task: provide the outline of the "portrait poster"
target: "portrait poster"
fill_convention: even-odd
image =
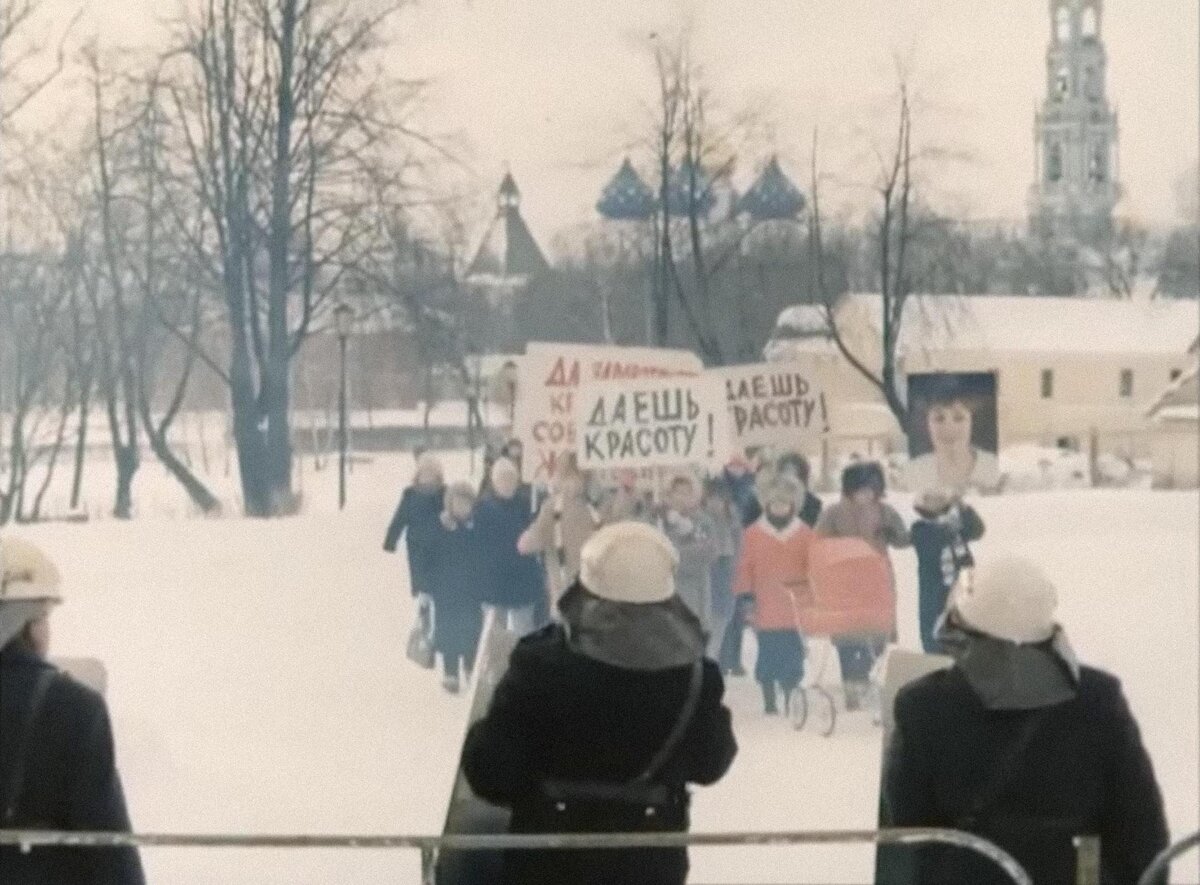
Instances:
[[[995,491],[999,483],[997,383],[995,372],[916,373],[908,376],[909,429],[908,436],[910,458],[906,472],[907,489],[916,496],[938,494],[953,498],[972,492],[985,493]]]

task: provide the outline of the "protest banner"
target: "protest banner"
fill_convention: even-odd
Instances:
[[[513,433],[523,442],[524,453],[522,471],[524,480],[539,484],[546,484],[552,475],[557,457],[576,450],[575,393],[581,384],[605,381],[633,382],[650,378],[697,375],[704,369],[701,360],[690,351],[648,348],[530,342],[519,365]]]
[[[709,374],[695,376],[655,379],[632,382],[591,383],[581,386],[576,400],[577,452],[580,466],[586,469],[632,468],[689,464],[718,468],[727,461],[729,452],[728,413],[720,380]]]
[[[830,431],[830,411],[820,373],[809,365],[788,362],[737,366],[715,370],[711,373],[722,379],[730,415],[731,443],[736,450],[752,446],[787,444],[801,438],[819,436]]]

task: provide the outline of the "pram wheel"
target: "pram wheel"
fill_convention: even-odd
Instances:
[[[835,729],[837,716],[836,705],[833,696],[825,689],[819,686],[814,689],[817,699],[813,712],[815,729],[823,737],[830,737]]]
[[[808,719],[809,708],[806,689],[798,687],[788,696],[789,712],[792,722],[793,728],[798,731],[803,729]]]

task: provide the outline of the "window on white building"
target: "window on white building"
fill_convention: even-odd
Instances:
[[[1061,43],[1069,42],[1071,34],[1070,11],[1065,4],[1057,7],[1055,14],[1055,32],[1057,41]]]
[[[1083,13],[1081,23],[1081,32],[1083,37],[1088,38],[1094,38],[1098,36],[1098,16],[1095,8],[1091,6],[1087,6]]]
[[[1054,373],[1052,369],[1043,369],[1041,375],[1041,397],[1044,399],[1049,399],[1053,397],[1054,391]]]
[[[1122,369],[1120,373],[1119,388],[1119,395],[1123,398],[1129,398],[1133,396],[1134,382],[1134,372],[1130,369]]]

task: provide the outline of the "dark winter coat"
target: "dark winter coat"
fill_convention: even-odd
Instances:
[[[539,797],[538,785],[547,780],[625,782],[638,776],[658,752],[676,722],[687,695],[690,674],[688,666],[656,670],[634,670],[603,663],[570,648],[562,625],[552,625],[522,640],[512,654],[509,669],[497,687],[488,715],[469,730],[464,751],[464,773],[475,792],[487,801],[513,808],[511,832],[686,831],[689,823],[686,783],[712,784],[726,772],[737,752],[728,709],[722,705],[723,680],[715,663],[705,660],[699,705],[687,731],[655,781],[670,786],[676,802],[667,813],[647,817],[644,809],[604,806],[561,812]],[[506,860],[504,881],[511,884],[642,885],[683,885],[688,867],[686,851],[679,849],[609,849],[592,851],[512,852]]]
[[[15,828],[129,832],[130,823],[115,762],[111,726],[103,697],[60,671],[48,687],[29,742],[23,785],[13,821],[3,825]],[[138,855],[135,849],[106,849],[36,848],[24,855],[15,847],[0,847],[0,880],[9,885],[142,885],[144,879]],[[0,651],[0,795],[7,797],[13,778],[14,759],[39,672],[54,670],[50,664],[15,642]]]
[[[406,534],[406,542],[411,581],[412,596],[431,593],[430,584],[433,568],[430,551],[431,540],[436,530],[443,507],[444,486],[427,489],[413,485],[405,489],[385,536],[384,551],[394,552],[402,534]]]
[[[1095,834],[1101,838],[1103,885],[1133,885],[1158,851],[1168,844],[1162,797],[1150,761],[1117,679],[1101,671],[1083,667],[1074,699],[1041,709],[1044,716],[1003,791],[976,822],[964,827],[961,820],[1025,720],[1039,711],[987,709],[979,699],[959,666],[923,677],[900,691],[895,702],[895,730],[884,769],[884,814],[889,826],[961,827],[995,842],[1016,857],[1038,885],[1059,885],[1075,881],[1074,835]],[[888,881],[919,883],[1000,883],[1011,881],[992,864],[961,849],[920,848],[914,869]]]
[[[974,509],[966,505],[958,505],[959,523],[957,530],[944,519],[925,514],[911,525],[910,534],[918,562],[919,618],[920,634],[923,650],[929,653],[940,651],[940,645],[934,637],[934,629],[938,618],[944,610],[947,599],[959,572],[974,565],[973,557],[967,544],[980,539],[984,533],[984,524]]]
[[[823,505],[821,499],[807,490],[798,514],[799,518],[811,528],[815,527],[822,513]],[[763,510],[756,497],[751,497],[748,501],[744,512],[744,527],[748,527],[762,516]]]
[[[509,499],[492,496],[480,501],[475,512],[475,525],[486,570],[483,601],[489,604],[513,608],[523,608],[534,604],[545,595],[545,577],[540,559],[535,555],[521,555],[517,549],[517,541],[533,520],[528,486],[523,486]]]
[[[743,527],[747,527],[755,522],[761,515],[762,510],[756,496],[754,475],[747,473],[737,476],[725,469],[723,477],[729,488],[733,502],[741,518]]]
[[[450,529],[439,518],[429,543],[429,553],[432,566],[430,593],[434,602],[434,643],[436,650],[446,655],[463,654],[473,657],[482,629],[482,603],[488,580],[488,569],[483,557],[477,528],[473,522],[457,523]]]

